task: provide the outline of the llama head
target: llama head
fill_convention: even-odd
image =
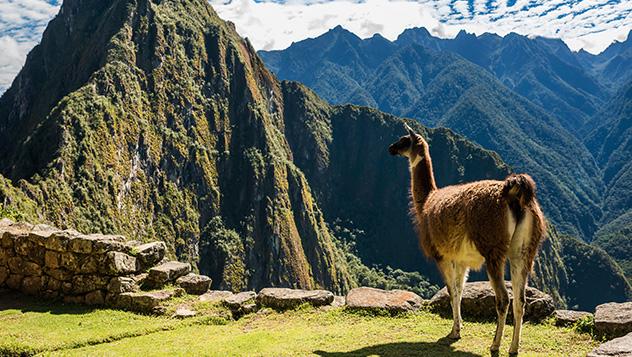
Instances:
[[[405,157],[414,165],[422,160],[428,152],[428,145],[422,136],[414,132],[415,131],[406,124],[405,125],[408,135],[403,136],[396,142],[389,146],[389,153],[394,156],[397,155]]]

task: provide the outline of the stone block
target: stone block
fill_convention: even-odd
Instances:
[[[5,282],[7,279],[9,275],[9,271],[8,268],[0,266],[0,286],[2,286]]]
[[[23,265],[23,269],[22,274],[26,275],[27,276],[40,276],[42,275],[42,271],[41,267],[37,264],[33,262],[24,262]]]
[[[90,305],[104,305],[105,301],[105,295],[101,290],[98,290],[87,293],[85,296],[85,304]]]
[[[369,310],[381,310],[393,313],[415,311],[421,308],[424,302],[422,298],[413,292],[402,290],[387,290],[365,287],[361,287],[350,290],[346,297],[346,305],[348,309]]]
[[[22,288],[21,290],[25,293],[29,295],[39,295],[39,294],[43,287],[43,282],[41,277],[39,276],[26,276],[22,281]]]
[[[110,282],[108,283],[107,290],[109,293],[118,294],[129,292],[134,292],[140,289],[139,288],[134,279],[129,277],[115,277],[110,279]]]
[[[92,253],[93,247],[93,240],[88,237],[89,236],[80,235],[70,239],[68,242],[68,247],[69,251],[76,253],[84,254],[88,254]]]
[[[175,261],[170,261],[150,269],[148,275],[146,283],[150,286],[155,287],[160,287],[169,282],[175,281],[178,278],[187,274],[191,271],[191,267],[189,263],[183,263]]]
[[[185,290],[188,294],[199,295],[203,294],[209,290],[212,280],[207,276],[190,273],[177,279],[176,280],[176,284]]]
[[[61,265],[61,257],[60,253],[53,251],[48,251],[48,249],[45,253],[44,259],[45,265],[46,268],[55,269],[59,268]]]
[[[20,290],[22,286],[23,275],[17,274],[10,274],[8,278],[7,278],[5,282],[6,286],[13,290]]]
[[[137,271],[137,263],[136,258],[124,253],[111,251],[107,253],[105,263],[104,272],[111,275],[118,276],[132,274]]]
[[[282,310],[295,308],[305,303],[315,306],[319,306],[330,305],[334,299],[333,293],[325,290],[306,290],[282,288],[263,288],[257,296],[257,303],[262,306],[269,307]]]
[[[166,251],[166,246],[164,242],[153,242],[135,246],[132,250],[138,260],[142,270],[147,269],[159,263],[164,258]]]

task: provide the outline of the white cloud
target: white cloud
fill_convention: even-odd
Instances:
[[[29,51],[38,43],[47,23],[58,11],[59,7],[55,1],[33,0],[0,0],[0,94],[4,92],[9,86],[21,68]]]
[[[344,0],[340,1],[320,0],[291,0],[275,2],[256,2],[252,0],[209,0],[222,18],[233,21],[242,35],[248,37],[257,49],[280,49],[289,46],[292,42],[319,35],[340,24],[364,39],[378,32],[387,38],[394,39],[406,28],[426,26],[433,35],[441,37],[454,37],[461,29],[478,34],[489,32],[505,35],[511,31],[530,36],[535,35],[563,39],[573,51],[582,48],[594,53],[600,52],[615,40],[624,40],[632,27],[632,8],[629,0],[518,0],[511,6],[504,0],[474,0],[471,7],[466,0]],[[58,11],[61,0],[0,0],[0,93],[4,92],[20,69],[29,50],[38,42],[47,23]]]
[[[385,38],[394,39],[405,29],[412,27],[426,27],[435,35],[443,37],[454,37],[461,29],[478,34],[490,32],[504,35],[512,31],[524,35],[562,38],[574,51],[583,48],[592,53],[600,52],[616,39],[623,39],[632,28],[632,10],[629,0],[610,1],[606,0],[582,0],[575,2],[564,0],[519,0],[509,7],[506,1],[475,0],[472,7],[466,0],[429,0],[407,1],[403,0],[325,1],[316,2],[294,1],[282,3],[270,2],[256,2],[252,0],[235,0],[227,2],[211,0],[212,4],[220,16],[235,23],[239,32],[250,39],[257,49],[282,49],[294,42],[310,37],[315,37],[340,24],[364,39],[379,31]]]

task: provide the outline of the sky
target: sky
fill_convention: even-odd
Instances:
[[[592,53],[599,53],[614,41],[624,41],[632,27],[632,0],[434,0],[360,0],[350,1],[312,0],[209,0],[222,19],[233,21],[239,33],[250,40],[255,48],[268,50],[287,48],[291,43],[310,37],[315,37],[340,24],[364,39],[378,33],[393,41],[405,28],[426,27],[435,37],[452,38],[462,29],[478,35],[488,31],[502,36],[512,31],[523,35],[561,38],[573,50],[584,49]],[[27,54],[39,41],[47,23],[59,10],[62,0],[0,0],[0,94],[7,89],[22,66]]]

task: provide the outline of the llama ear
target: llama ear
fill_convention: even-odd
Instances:
[[[416,137],[416,134],[412,128],[406,123],[404,123],[405,128],[412,139]]]

